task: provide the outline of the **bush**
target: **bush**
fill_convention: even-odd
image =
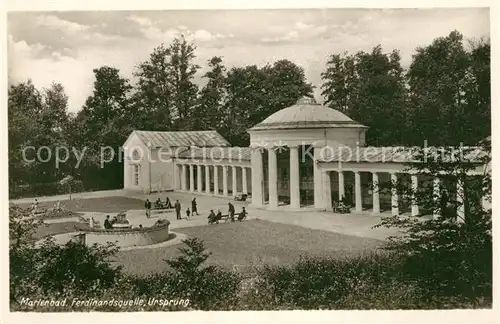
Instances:
[[[169,295],[178,298],[189,298],[191,304],[193,308],[206,310],[223,309],[229,309],[233,308],[237,300],[241,279],[237,274],[218,266],[204,266],[204,263],[211,253],[206,252],[202,242],[195,238],[182,241],[187,246],[179,249],[183,254],[174,260],[165,260],[172,269],[160,281],[166,283],[162,291],[165,295]]]

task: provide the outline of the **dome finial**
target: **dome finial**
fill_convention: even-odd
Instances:
[[[297,101],[297,105],[312,104],[317,104],[316,100],[312,97],[304,96]]]

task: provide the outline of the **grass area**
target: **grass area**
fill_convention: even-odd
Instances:
[[[183,233],[191,237],[196,237],[204,241],[205,248],[212,253],[206,263],[219,265],[229,268],[236,266],[242,268],[267,264],[293,264],[302,256],[327,256],[339,258],[359,255],[376,250],[384,243],[378,240],[345,235],[318,230],[314,230],[292,225],[281,224],[260,220],[249,220],[251,221],[176,229],[175,232]],[[123,265],[125,271],[137,274],[147,274],[167,269],[167,265],[163,260],[179,256],[178,248],[180,245],[170,247],[120,252],[117,258],[117,262]]]
[[[116,196],[114,197],[91,198],[87,199],[74,199],[61,201],[61,205],[67,210],[75,212],[101,212],[106,213],[119,212],[134,209],[144,209],[144,201],[136,198],[122,197]],[[56,202],[40,202],[39,204],[40,208],[53,208],[55,203]],[[22,208],[29,208],[32,203],[26,203],[18,205]]]

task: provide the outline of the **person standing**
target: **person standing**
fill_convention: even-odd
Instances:
[[[190,210],[188,207],[186,210],[186,220],[189,220],[190,218]]]
[[[193,198],[192,203],[191,213],[194,217],[195,212],[197,216],[198,215],[199,215],[197,211],[197,205],[196,198]]]
[[[180,200],[176,200],[176,202],[174,206],[175,208],[176,213],[176,217],[178,220],[181,219],[181,205],[179,201]]]
[[[235,212],[235,208],[233,204],[229,203],[228,204],[228,213],[231,220],[232,221],[234,222],[235,218],[234,220]]]
[[[146,213],[147,218],[150,218],[151,202],[148,200],[150,199],[146,199],[145,205]]]

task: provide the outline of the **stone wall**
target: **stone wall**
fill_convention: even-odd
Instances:
[[[90,245],[96,243],[104,245],[108,242],[113,242],[119,247],[123,247],[140,246],[156,244],[165,241],[169,239],[169,224],[158,226],[149,228],[139,229],[124,229],[102,230],[88,230],[83,232],[85,235],[85,244]]]

